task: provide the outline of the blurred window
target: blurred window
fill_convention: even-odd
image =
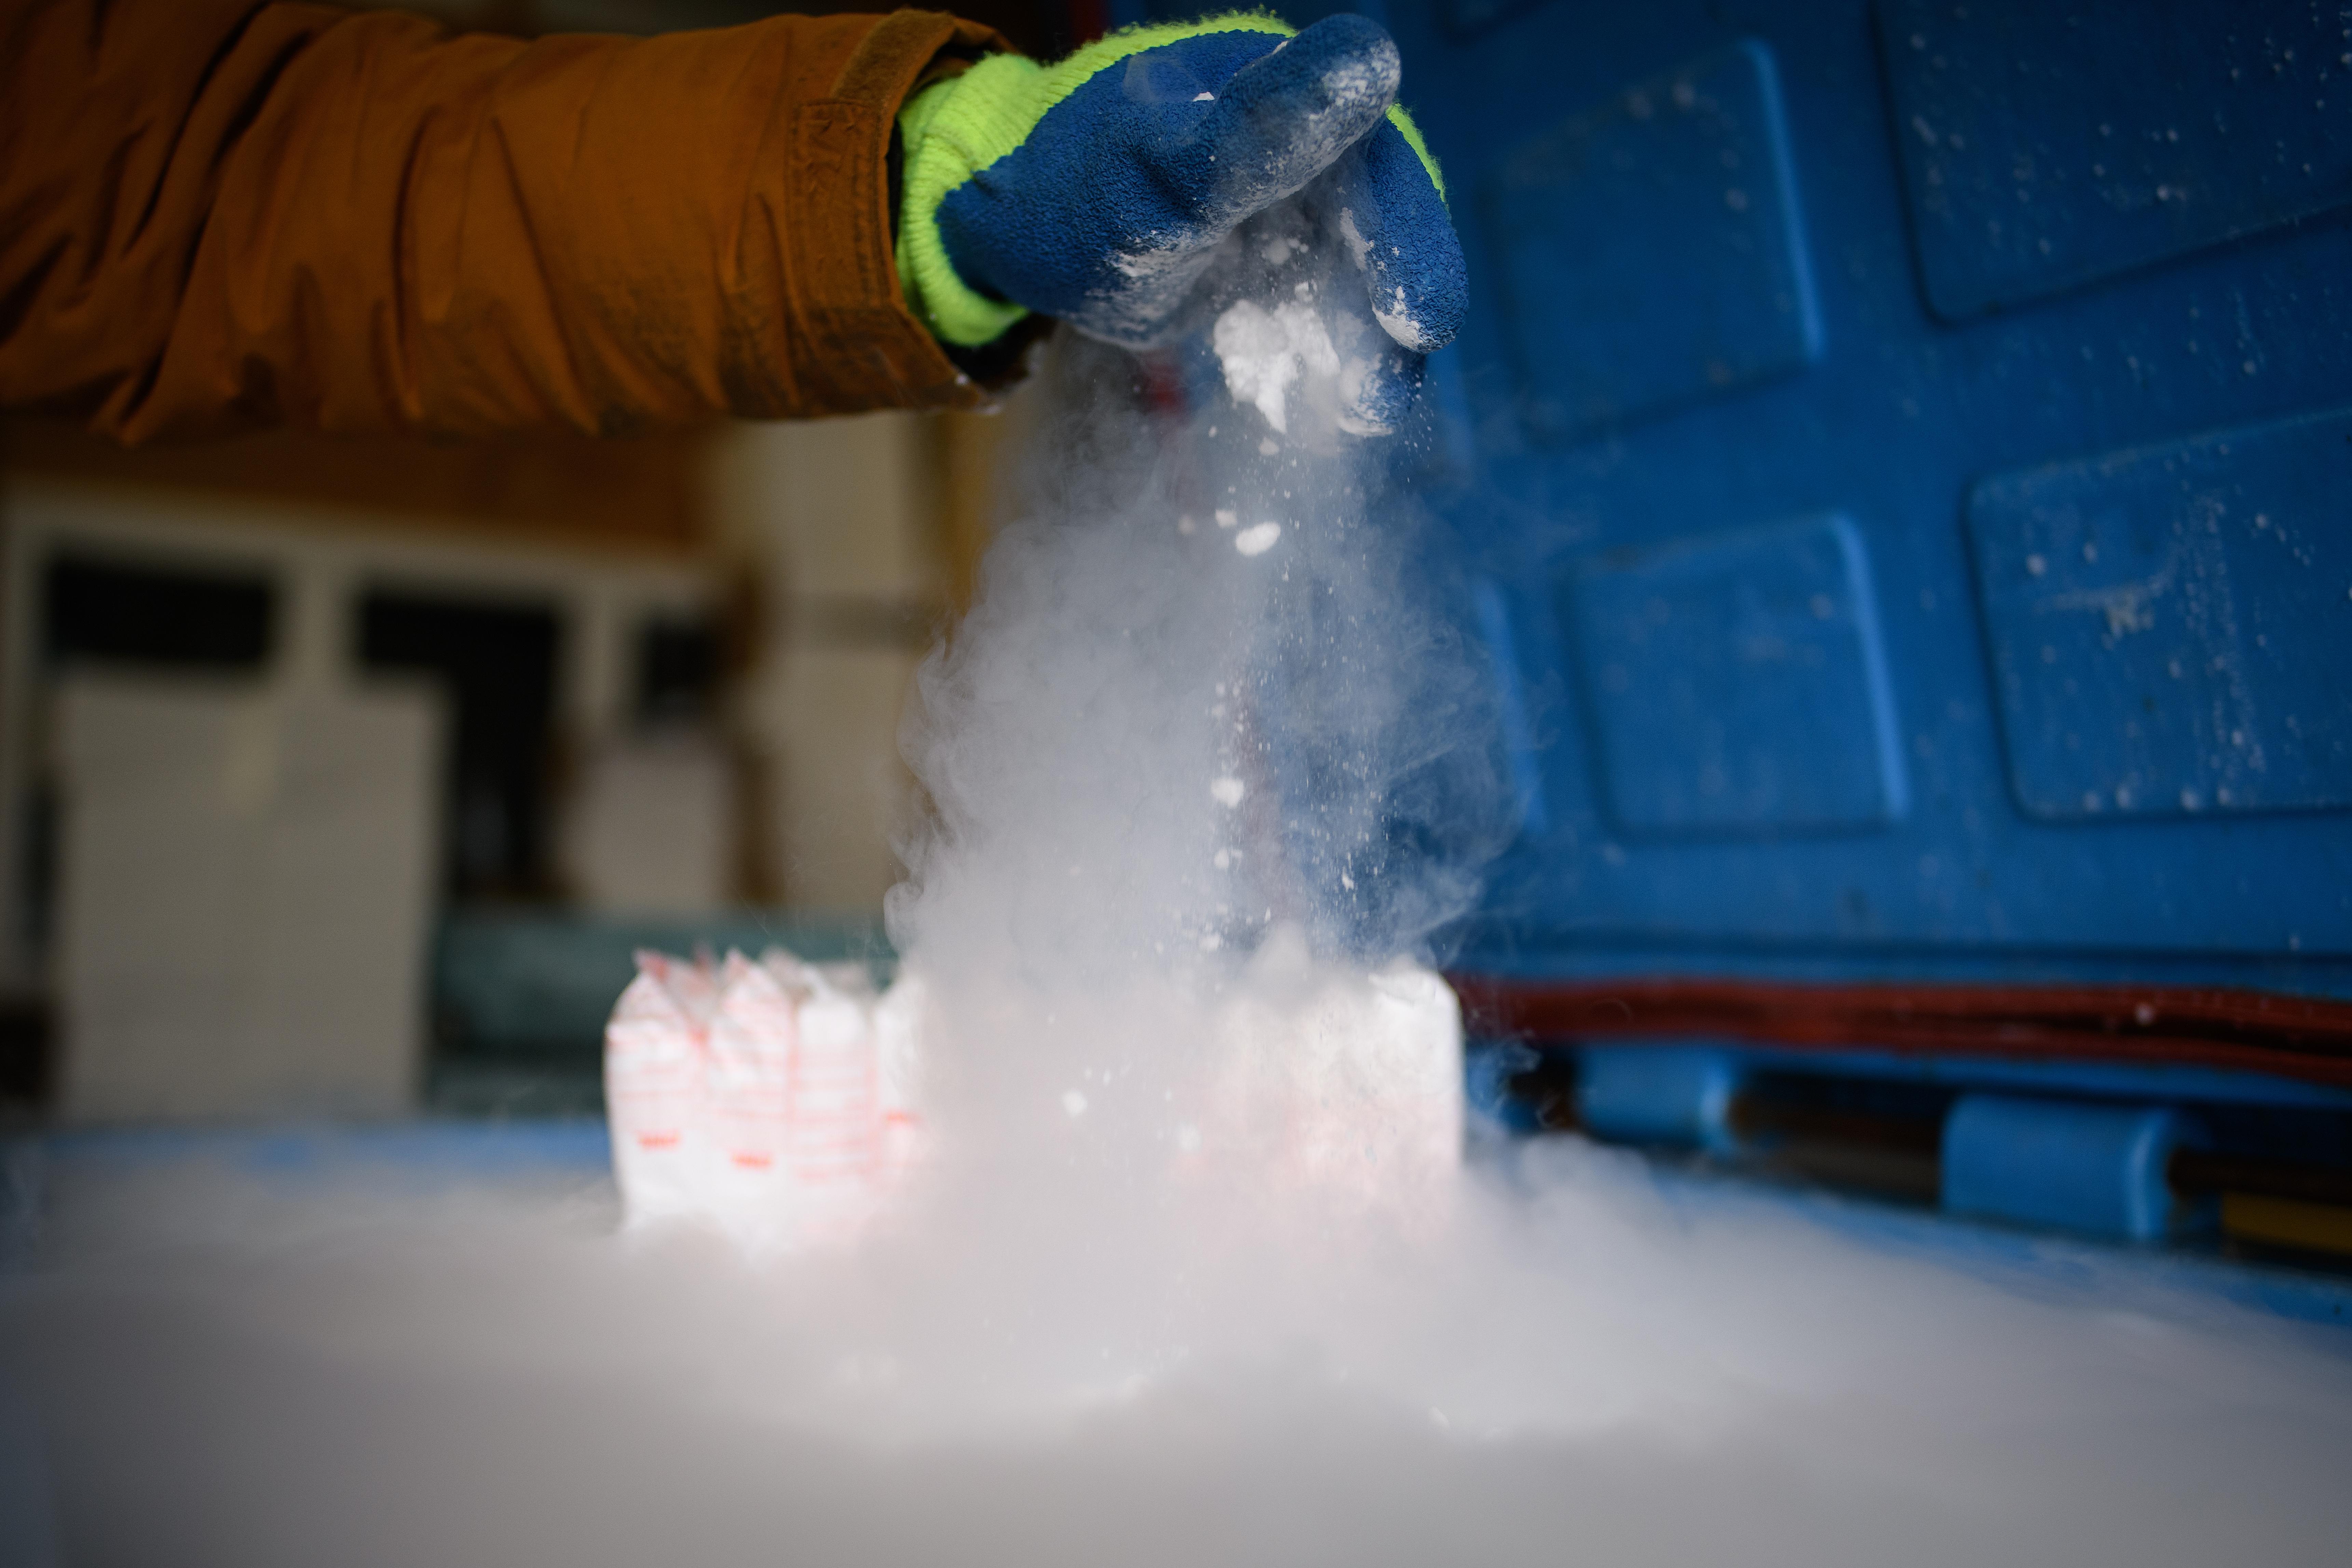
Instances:
[[[43,649],[50,663],[87,660],[225,670],[257,670],[269,658],[273,638],[277,593],[262,574],[232,574],[135,564],[69,554],[50,559],[43,585]]]
[[[456,900],[538,900],[552,896],[551,814],[554,681],[561,627],[555,609],[543,605],[376,589],[362,595],[360,607],[360,663],[368,669],[424,674],[439,680],[448,696],[453,723],[447,767],[446,891]]]

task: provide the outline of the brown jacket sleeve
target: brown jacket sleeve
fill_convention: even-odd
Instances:
[[[748,26],[645,39],[457,36],[414,16],[245,0],[0,0],[0,407],[69,414],[121,440],[280,422],[341,431],[481,432],[550,425],[611,434],[726,415],[791,416],[978,401],[979,395],[903,306],[893,261],[886,168],[895,112],[910,88],[947,64],[1003,45],[992,31],[938,14],[777,18]]]

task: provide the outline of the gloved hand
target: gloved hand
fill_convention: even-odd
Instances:
[[[1138,26],[1095,42],[1051,68],[1014,56],[994,56],[916,96],[900,114],[904,172],[898,263],[911,305],[942,342],[969,348],[990,342],[1031,310],[1055,316],[1094,336],[1137,350],[1159,345],[1190,325],[1183,310],[1220,242],[1240,224],[1328,173],[1337,227],[1365,285],[1367,305],[1397,350],[1381,356],[1380,384],[1360,388],[1364,428],[1385,428],[1419,379],[1419,356],[1451,341],[1467,307],[1464,259],[1445,209],[1442,177],[1408,114],[1392,104],[1400,74],[1396,46],[1380,26],[1358,16],[1332,16],[1299,34],[1266,15],[1234,15],[1190,24]]]

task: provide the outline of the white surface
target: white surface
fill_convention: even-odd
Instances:
[[[438,696],[420,687],[285,691],[248,683],[76,673],[60,679],[54,699],[62,811],[59,902],[63,1113],[77,1120],[391,1112],[411,1102],[419,1069],[443,718]]]
[[[942,576],[937,543],[925,531],[931,507],[928,488],[934,467],[929,425],[917,414],[886,412],[816,421],[745,424],[731,430],[717,472],[717,503],[745,543],[761,553],[772,584],[785,595],[896,596],[935,590]]]
[[[785,652],[751,696],[757,731],[774,746],[769,802],[782,899],[791,908],[871,912],[902,873],[893,841],[910,784],[898,749],[901,715],[920,659],[917,653],[897,649],[798,646]]]
[[[598,912],[702,915],[731,902],[734,779],[725,749],[698,732],[622,737],[595,749],[587,758],[563,819],[560,853],[571,884],[583,905]]]
[[[880,616],[940,599],[945,572],[931,489],[939,468],[933,427],[920,415],[882,413],[815,422],[743,425],[730,432],[715,472],[715,502],[733,548],[757,567],[769,599],[756,660],[735,710],[742,732],[765,761],[765,820],[774,895],[794,909],[871,912],[900,873],[891,842],[908,783],[897,749],[900,716],[922,649],[872,637],[845,637],[835,615],[845,607]]]
[[[1060,1171],[1059,1202],[944,1205],[898,1240],[756,1265],[691,1233],[611,1236],[605,1213],[571,1180],[428,1184],[414,1168],[324,1164],[296,1178],[191,1162],[128,1163],[109,1180],[59,1183],[41,1270],[0,1292],[0,1374],[22,1393],[70,1562],[198,1568],[636,1568],[751,1563],[994,1568],[1428,1568],[1428,1564],[1981,1568],[1988,1564],[2334,1568],[2352,1523],[2352,1368],[2340,1331],[2302,1329],[2163,1289],[2131,1256],[2082,1248],[2012,1289],[1928,1257],[1874,1252],[1755,1195],[1675,1196],[1628,1157],[1559,1139],[1467,1188],[1450,1225],[1415,1239],[1322,1207],[1285,1211],[1245,1181],[1190,1205],[1153,1189],[1088,1221],[1085,1200],[1121,1185],[1117,1165]],[[1093,1123],[1053,1110],[1070,1140]]]

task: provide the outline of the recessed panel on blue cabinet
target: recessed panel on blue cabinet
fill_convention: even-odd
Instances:
[[[2013,788],[2022,809],[2046,819],[2352,808],[2352,411],[2343,409],[1992,477],[1977,487],[1969,504],[1969,526]]]
[[[1466,628],[1488,646],[1519,836],[1491,866],[1461,962],[1499,973],[2232,984],[2352,995],[2352,798],[2339,783],[2326,682],[2352,665],[2324,612],[2352,612],[2352,525],[2326,533],[2340,430],[2221,457],[2217,436],[2352,405],[2352,216],[2328,151],[2352,126],[2351,17],[2252,0],[2095,6],[2000,0],[1664,0],[1640,7],[1391,0],[1410,102],[1446,168],[1475,292],[1462,339],[1433,361],[1430,408],[1448,416],[1452,468],[1417,489],[1480,587]],[[2195,580],[2196,602],[2138,595],[2158,568],[2156,534],[2052,544],[2044,503],[2072,485],[2070,504],[2164,531]],[[2170,531],[2217,499],[2231,521],[2196,547]],[[2310,558],[2291,579],[2259,563],[2281,542]]]
[[[1596,730],[1605,809],[1622,833],[1651,837],[1756,836],[1876,829],[1901,816],[1906,798],[1892,704],[1866,563],[1859,537],[1847,519],[1832,516],[1652,547],[1614,550],[1580,563],[1569,575],[1568,615]]]
[[[1479,200],[1502,283],[1504,314],[1528,430],[1539,439],[1561,443],[1796,373],[1820,355],[1821,328],[1807,263],[1772,58],[1763,44],[1743,40],[1630,87],[1520,143],[1484,181]]]
[[[2352,42],[2341,7],[2287,0],[1882,0],[1880,39],[1927,296],[1936,312],[1952,320],[2031,300],[2352,202]]]

